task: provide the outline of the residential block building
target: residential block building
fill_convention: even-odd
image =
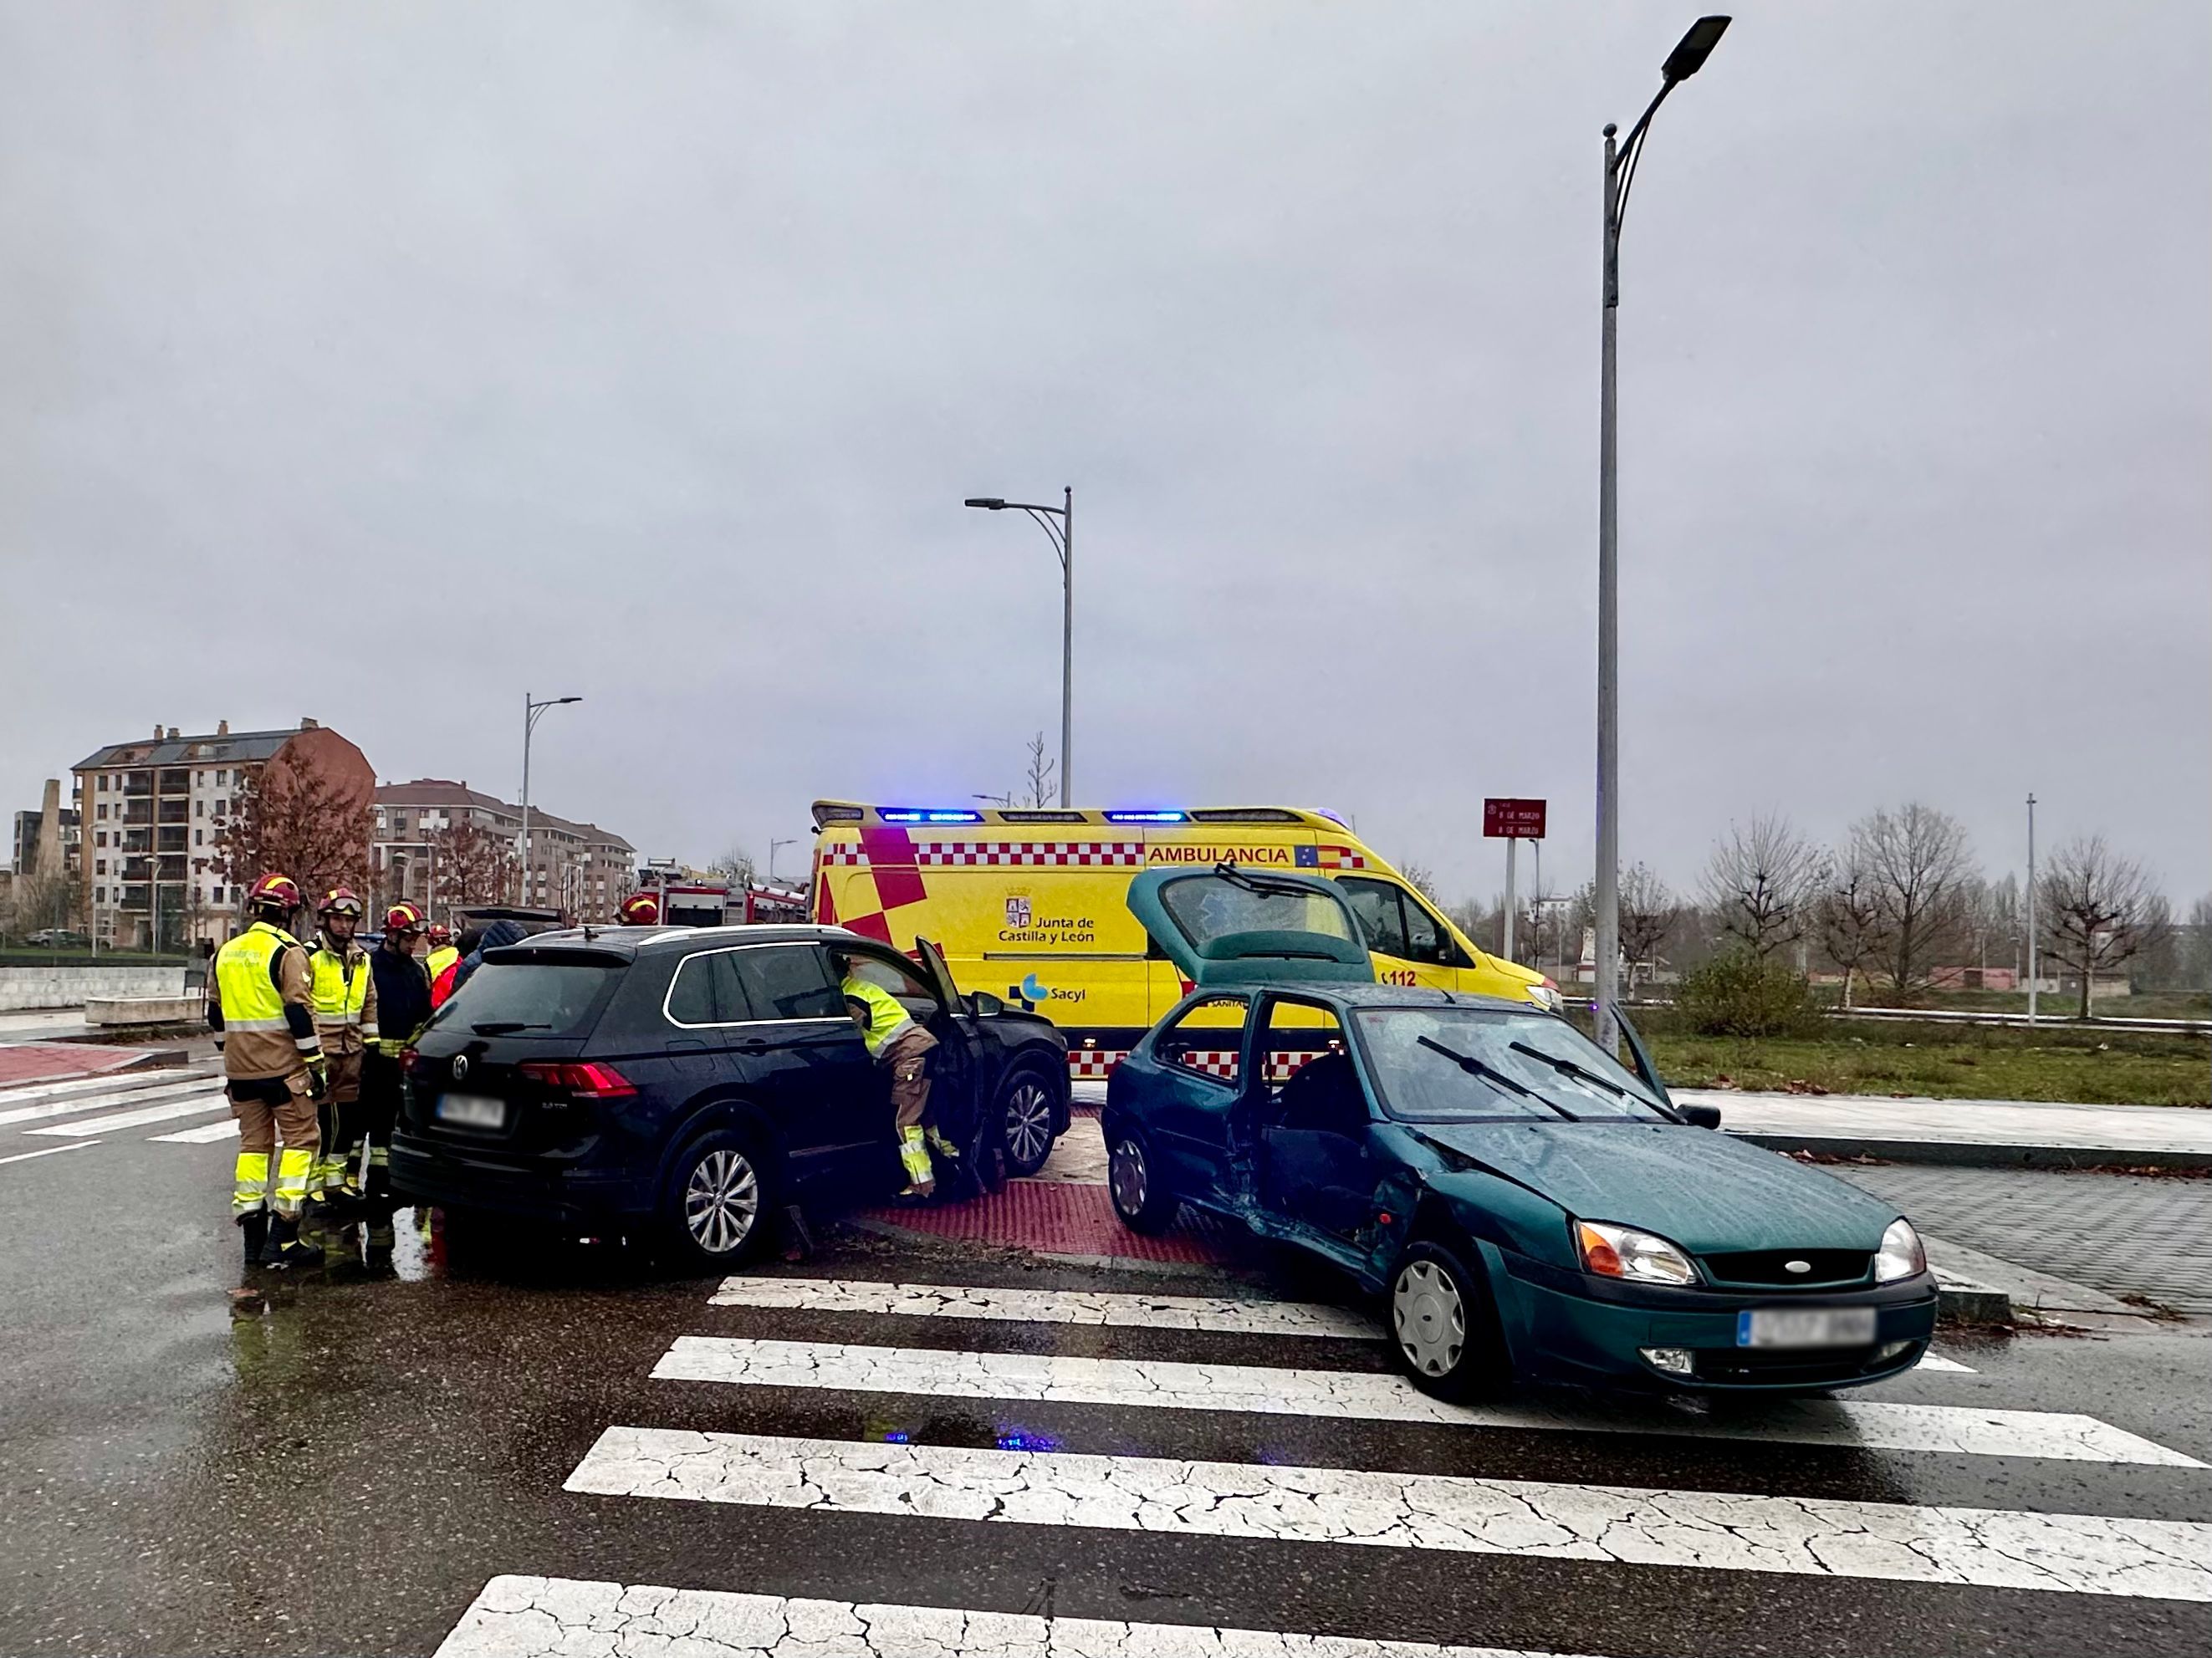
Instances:
[[[619,903],[635,887],[635,847],[617,834],[544,812],[533,805],[529,817],[532,872],[531,891],[522,890],[522,809],[460,780],[427,778],[381,785],[376,789],[372,868],[380,907],[403,899],[416,903],[436,920],[456,904],[505,902],[554,908],[577,923],[612,923]],[[453,867],[460,853],[453,832],[464,824],[495,841],[496,866],[488,869],[481,851],[465,870]]]

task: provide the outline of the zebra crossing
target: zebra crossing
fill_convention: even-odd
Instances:
[[[166,1145],[196,1145],[234,1139],[238,1132],[219,1072],[195,1068],[64,1080],[0,1091],[0,1164],[30,1162],[50,1152],[139,1140]]]
[[[2212,1470],[2200,1459],[2086,1413],[1844,1398],[1701,1411],[1660,1401],[1445,1404],[1389,1371],[1379,1327],[1360,1310],[1298,1301],[761,1274],[726,1278],[658,1353],[643,1354],[622,1418],[600,1425],[560,1487],[598,1538],[649,1530],[659,1550],[614,1550],[650,1573],[526,1576],[545,1562],[501,1562],[440,1648],[438,1658],[952,1653],[1411,1658],[1411,1655],[1605,1655],[1606,1643],[1577,1640],[1613,1582],[1640,1607],[1689,1607],[1720,1585],[1744,1607],[1789,1605],[1798,1617],[1856,1618],[1908,1596],[1916,1617],[1961,1595],[1960,1629],[2036,1632],[2082,1608],[2141,1603],[2165,1619],[2212,1607]],[[995,1594],[927,1588],[927,1572],[884,1573],[882,1561],[979,1558]],[[1370,1562],[1340,1600],[1288,1594],[1346,1550]],[[1364,1609],[1398,1582],[1423,1586],[1402,1611],[1372,1620]],[[1974,1385],[1954,1359],[1916,1384],[1924,1395]],[[1137,1594],[1169,1600],[1172,1621],[1113,1615]],[[1504,1587],[1532,1594],[1539,1612],[1504,1616]],[[1532,1617],[1563,1638],[1532,1647],[1522,1637]],[[2085,1611],[2083,1629],[2112,1628],[2111,1612]],[[1660,1632],[1687,1612],[1652,1611]]]

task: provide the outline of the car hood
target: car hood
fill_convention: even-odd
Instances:
[[[1406,1123],[1410,1132],[1534,1190],[1577,1218],[1612,1221],[1655,1232],[1695,1253],[1782,1248],[1875,1249],[1897,1210],[1842,1181],[1717,1131],[1671,1124],[1516,1121],[1451,1125]]]

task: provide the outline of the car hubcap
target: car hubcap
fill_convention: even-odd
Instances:
[[[1017,1162],[1026,1167],[1043,1158],[1051,1144],[1050,1102],[1044,1086],[1032,1080],[1018,1084],[1009,1097],[1006,1112],[1006,1142]]]
[[[1148,1178],[1141,1148],[1132,1139],[1124,1139],[1115,1147],[1110,1161],[1109,1181],[1115,1204],[1124,1214],[1133,1215],[1142,1212],[1148,1193]]]
[[[1394,1290],[1392,1308],[1395,1332],[1402,1350],[1420,1374],[1437,1377],[1449,1373],[1459,1363],[1466,1347],[1465,1300],[1449,1275],[1431,1261],[1423,1260],[1409,1264],[1400,1274]]]
[[[757,1176],[748,1159],[737,1151],[720,1149],[710,1152],[696,1164],[687,1183],[684,1201],[685,1222],[690,1235],[703,1250],[716,1254],[729,1253],[740,1246],[750,1235],[759,1213],[760,1197]]]

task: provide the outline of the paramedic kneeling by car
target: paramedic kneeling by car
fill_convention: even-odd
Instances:
[[[853,959],[832,951],[831,964],[839,975],[845,1004],[860,1028],[865,1046],[874,1060],[889,1067],[900,1158],[908,1182],[898,1195],[904,1199],[924,1199],[935,1193],[932,1150],[950,1161],[957,1161],[957,1151],[938,1131],[928,1109],[929,1083],[926,1056],[939,1045],[934,1036],[915,1021],[892,993],[861,976]]]

